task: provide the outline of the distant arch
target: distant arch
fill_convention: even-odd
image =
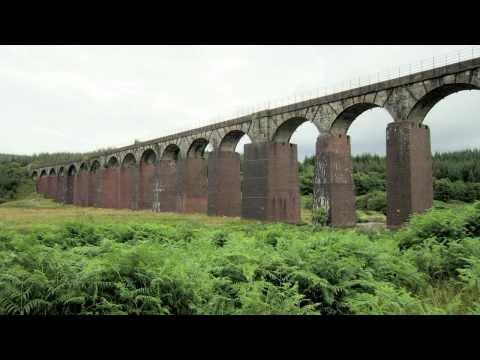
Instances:
[[[75,165],[73,163],[68,169],[68,176],[73,176],[77,174],[77,169]]]
[[[233,130],[229,132],[221,139],[221,141],[219,147],[219,151],[231,152],[235,152],[237,146],[240,141],[245,135],[249,137],[251,141],[251,137],[245,132],[241,130]]]
[[[38,176],[38,172],[37,171],[33,171],[31,176],[32,178],[32,179],[36,180]]]
[[[47,171],[46,170],[42,170],[40,176],[41,177],[46,176],[47,175]]]
[[[209,143],[208,139],[202,138],[198,138],[193,141],[189,148],[187,152],[187,158],[203,158],[206,149]]]
[[[88,171],[88,167],[86,163],[84,161],[80,166],[80,172],[86,172]]]
[[[117,157],[116,156],[112,156],[108,159],[106,167],[109,168],[115,168],[119,166],[119,161]]]
[[[372,103],[357,103],[346,108],[336,117],[330,128],[330,133],[337,135],[345,135],[348,131],[353,122],[363,113],[368,110],[379,107],[379,105]]]
[[[49,173],[49,176],[55,176],[56,174],[56,172],[54,168],[52,168]]]
[[[297,116],[288,119],[281,124],[275,131],[272,137],[273,142],[285,143],[289,143],[293,134],[297,129],[299,127],[304,123],[309,121],[311,121],[304,117]]]
[[[149,164],[155,164],[157,159],[157,155],[156,152],[152,149],[147,149],[142,153],[140,162],[142,163]]]
[[[92,173],[96,173],[101,166],[99,161],[98,160],[94,160],[90,168],[90,172]]]
[[[128,153],[124,158],[122,163],[122,167],[130,167],[135,166],[136,162],[135,156],[132,153]]]
[[[165,149],[162,155],[162,160],[177,160],[179,159],[180,149],[176,144],[169,144]]]
[[[65,174],[65,169],[62,165],[62,167],[60,167],[58,174],[58,176],[64,176]]]
[[[472,90],[479,90],[478,86],[468,83],[453,83],[451,84],[444,84],[432,90],[426,94],[417,102],[408,115],[407,120],[412,121],[416,123],[422,123],[429,111],[439,102],[443,99],[450,95],[461,91]]]

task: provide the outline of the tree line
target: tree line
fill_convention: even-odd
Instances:
[[[471,202],[480,199],[480,149],[438,153],[433,154],[433,176],[434,200],[448,202],[453,200],[467,202]],[[357,208],[386,212],[386,157],[377,155],[365,154],[353,157],[353,176],[357,198]],[[299,164],[301,194],[310,196],[313,192],[313,185],[315,156],[307,157]]]
[[[470,202],[480,199],[480,149],[469,150],[434,154],[433,159],[434,194],[435,200],[448,202],[454,200]],[[102,153],[111,149],[102,149],[94,152],[84,153],[42,153],[31,155],[22,155],[0,154],[0,203],[16,198],[17,189],[28,182],[28,167],[42,166],[57,163],[82,160],[94,155]],[[384,211],[386,207],[385,193],[386,161],[385,157],[371,154],[353,156],[353,175],[356,193],[360,208],[364,207],[371,210]],[[300,188],[301,194],[310,196],[313,192],[313,183],[315,159],[312,155],[299,164]]]

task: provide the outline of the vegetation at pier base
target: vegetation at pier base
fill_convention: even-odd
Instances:
[[[480,149],[445,153],[438,153],[433,156],[433,177],[434,199],[442,202],[453,203],[463,202],[470,203],[480,199]],[[360,213],[360,219],[369,219],[368,213],[379,219],[382,214],[386,215],[386,161],[385,157],[367,154],[353,157],[353,176],[357,198],[356,206]],[[311,197],[313,192],[314,164],[314,156],[306,158],[299,166],[300,178],[300,190],[303,197]],[[304,200],[304,206],[308,209],[312,201]]]
[[[88,315],[111,314],[298,314],[334,315],[339,314],[480,314],[480,203],[450,209],[440,204],[426,214],[414,216],[405,228],[397,232],[364,228],[337,230],[311,225],[266,224],[258,222],[198,215],[160,214],[152,212],[85,208],[62,205],[38,197],[0,204],[0,314],[71,314]]]
[[[30,158],[0,156],[0,314],[44,315],[159,314],[302,314],[311,315],[364,314],[480,314],[480,204],[478,188],[480,181],[478,151],[434,155],[435,207],[425,214],[414,216],[402,230],[394,232],[366,223],[353,229],[333,229],[323,226],[326,213],[309,211],[312,207],[313,158],[299,165],[304,225],[273,224],[199,215],[169,214],[140,211],[81,208],[57,203],[32,193],[33,183],[26,174]],[[354,177],[357,194],[357,216],[359,223],[385,222],[385,158],[366,155],[354,158]],[[314,218],[318,225],[309,225]]]

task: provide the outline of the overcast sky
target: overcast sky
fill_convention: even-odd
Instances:
[[[30,154],[42,152],[84,152],[106,147],[130,145],[136,140],[147,140],[230,118],[241,108],[289,97],[341,82],[454,51],[468,46],[343,46],[0,46],[0,153]],[[431,127],[433,152],[478,147],[480,143],[480,91],[465,91],[443,99],[429,114],[425,122]],[[391,119],[384,109],[373,109],[361,115],[351,127],[352,150],[355,154],[367,152],[385,154],[385,126]],[[299,160],[314,152],[317,131],[312,124],[304,124],[297,131],[291,140],[299,145]]]

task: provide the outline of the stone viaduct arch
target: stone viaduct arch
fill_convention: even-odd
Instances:
[[[356,223],[355,213],[349,129],[360,114],[374,107],[384,108],[393,118],[386,130],[387,150],[387,177],[388,227],[395,228],[404,223],[412,213],[423,212],[432,205],[431,153],[429,128],[422,124],[426,115],[441,99],[455,92],[480,88],[480,58],[469,60],[285,106],[257,112],[249,115],[113,150],[84,161],[79,163],[60,164],[32,169],[32,174],[41,174],[37,179],[37,190],[50,197],[55,185],[47,185],[51,169],[55,170],[57,200],[69,203],[116,208],[149,209],[156,211],[203,212],[212,215],[238,216],[273,221],[300,222],[296,146],[289,143],[293,132],[304,122],[313,122],[319,131],[316,147],[316,163],[314,193],[314,206],[326,208],[330,224],[337,226],[350,226]],[[248,134],[252,143],[245,146],[243,184],[239,192],[239,158],[235,148],[243,134]],[[211,144],[213,151],[204,156],[207,144]],[[65,176],[61,175],[60,166],[65,167]]]

